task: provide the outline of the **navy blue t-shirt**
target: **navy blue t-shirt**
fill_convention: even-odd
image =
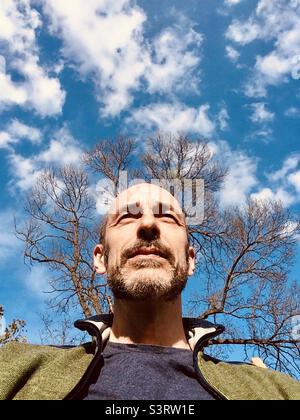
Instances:
[[[193,351],[166,347],[146,345],[130,345],[113,343],[109,342],[105,348],[103,353],[104,357],[104,366],[102,369],[97,382],[89,387],[88,394],[85,400],[215,400],[200,384],[197,380],[193,365]]]

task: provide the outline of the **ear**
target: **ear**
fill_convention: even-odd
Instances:
[[[104,249],[103,245],[97,245],[94,250],[94,267],[98,275],[103,275],[106,273],[106,269],[104,261]]]
[[[193,247],[189,247],[189,268],[188,275],[191,276],[194,274],[195,269],[195,265],[196,261],[195,252]]]

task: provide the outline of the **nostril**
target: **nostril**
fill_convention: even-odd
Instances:
[[[160,238],[159,237],[159,230],[155,227],[154,226],[147,228],[144,226],[145,227],[141,227],[138,232],[138,237],[142,239],[151,240]]]

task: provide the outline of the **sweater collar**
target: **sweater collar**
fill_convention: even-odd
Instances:
[[[187,339],[189,343],[191,350],[194,351],[198,343],[203,343],[202,347],[204,347],[209,340],[218,336],[224,332],[225,328],[221,325],[216,325],[204,320],[197,318],[187,318],[183,318],[183,323]],[[82,331],[88,332],[96,340],[97,346],[101,351],[104,348],[106,343],[108,342],[113,322],[113,314],[102,314],[83,320],[79,320],[75,322],[75,327]]]

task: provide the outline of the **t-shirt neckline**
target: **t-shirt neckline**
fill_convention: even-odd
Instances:
[[[192,351],[187,349],[183,349],[174,347],[168,347],[155,345],[141,344],[129,344],[117,343],[111,342],[109,341],[106,346],[106,350],[107,349],[109,348],[113,350],[117,350],[129,352],[151,353],[168,354],[176,354],[180,353],[187,354],[192,353]]]

